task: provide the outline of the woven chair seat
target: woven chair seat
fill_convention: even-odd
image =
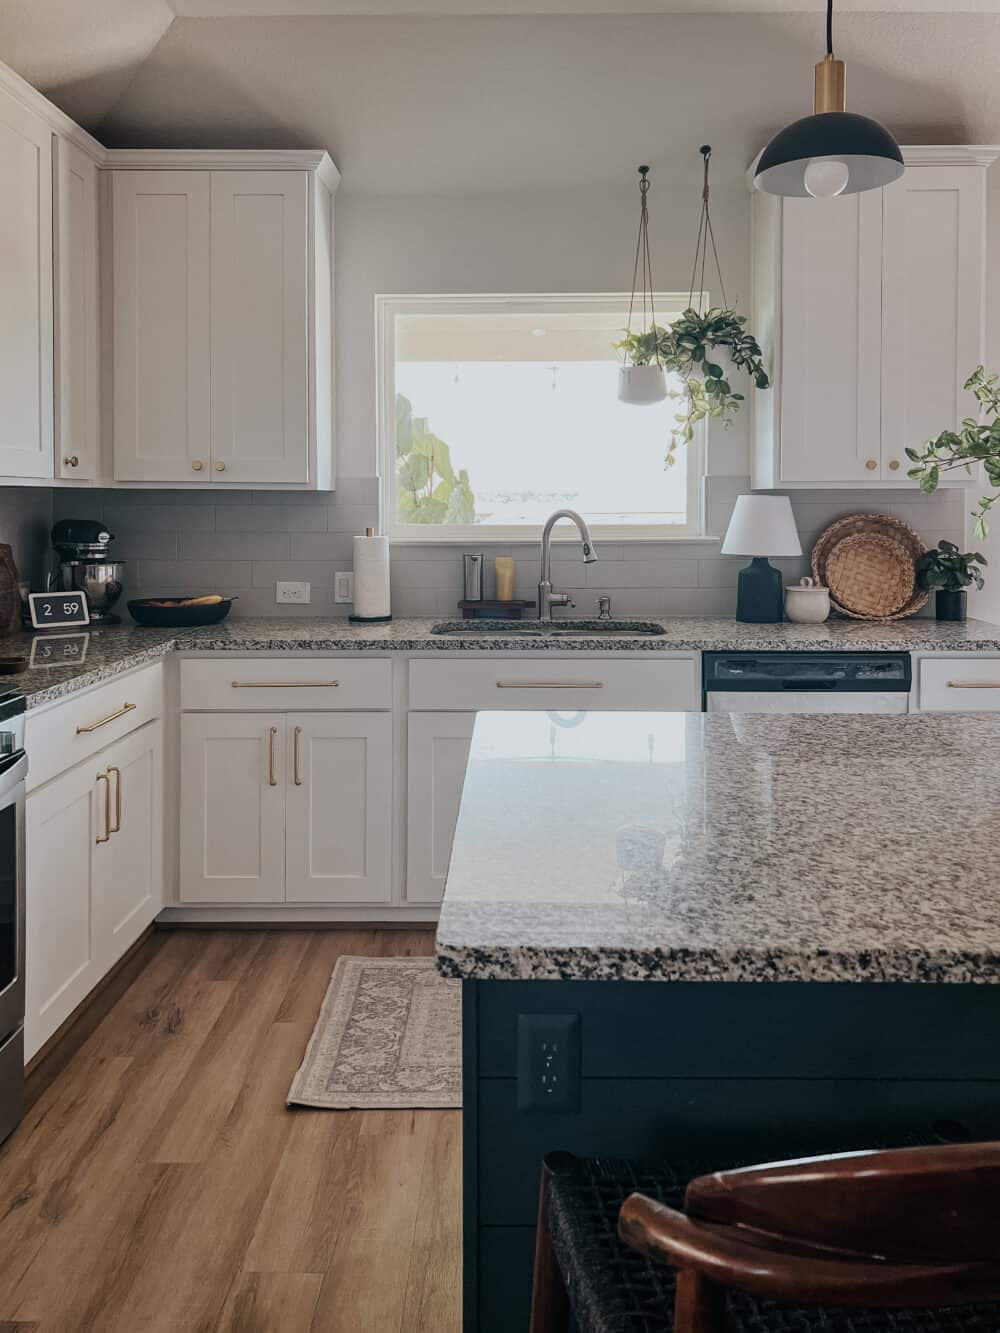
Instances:
[[[675,1273],[623,1245],[617,1237],[617,1216],[624,1199],[635,1190],[681,1210],[687,1181],[711,1169],[703,1163],[643,1165],[626,1161],[575,1158],[557,1153],[554,1158],[559,1167],[550,1179],[548,1201],[550,1230],[554,1252],[567,1289],[578,1333],[669,1333],[673,1326]],[[1000,1333],[1000,1304],[971,1305],[935,1310],[900,1310],[834,1309],[780,1305],[731,1291],[727,1296],[730,1333]]]

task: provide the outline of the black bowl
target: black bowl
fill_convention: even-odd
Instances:
[[[215,603],[168,607],[153,605],[149,599],[136,599],[127,602],[129,613],[138,624],[149,627],[168,628],[194,627],[219,623],[229,614],[235,597]],[[181,600],[165,596],[154,600]]]

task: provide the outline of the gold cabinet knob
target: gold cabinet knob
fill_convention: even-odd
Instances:
[[[892,471],[898,471],[900,467],[900,461],[897,459],[892,459],[889,463],[889,469]]]
[[[877,460],[871,458],[866,461],[865,467],[870,471],[874,471],[878,468],[878,464]]]
[[[63,465],[76,468],[79,463],[78,455],[72,455],[63,458]]]
[[[197,459],[192,461],[192,470],[199,472],[203,469],[203,462]]]
[[[225,462],[221,461],[217,461],[215,464],[215,470],[218,472],[223,472],[226,470],[226,466]]]

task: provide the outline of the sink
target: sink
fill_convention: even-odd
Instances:
[[[490,619],[445,621],[432,626],[431,633],[437,635],[466,635],[470,634],[509,635],[520,637],[588,637],[610,635],[637,637],[663,636],[666,632],[662,625],[653,622],[638,620],[618,620],[576,619],[565,618],[549,622]]]

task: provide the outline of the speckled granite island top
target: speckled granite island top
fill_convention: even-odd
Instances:
[[[1000,626],[974,620],[951,625],[924,618],[882,623],[836,620],[820,625],[746,625],[727,618],[673,618],[654,620],[666,630],[663,635],[594,634],[548,637],[532,631],[532,621],[524,622],[525,634],[471,630],[467,633],[440,635],[433,632],[440,618],[400,618],[386,624],[357,626],[342,617],[295,619],[243,619],[195,630],[157,630],[128,626],[91,630],[84,661],[71,659],[66,665],[38,667],[3,679],[26,694],[31,709],[150,662],[173,652],[288,653],[312,652],[369,654],[442,652],[449,653],[645,653],[753,650],[757,651],[890,650],[905,651],[1000,652]],[[23,633],[0,638],[0,654],[30,656],[33,643],[56,637]]]
[[[478,715],[437,938],[438,967],[447,975],[474,979],[1000,982],[1000,871],[996,857],[996,757],[1000,749],[1000,716],[973,714],[887,716],[639,713],[559,715],[505,712]]]

